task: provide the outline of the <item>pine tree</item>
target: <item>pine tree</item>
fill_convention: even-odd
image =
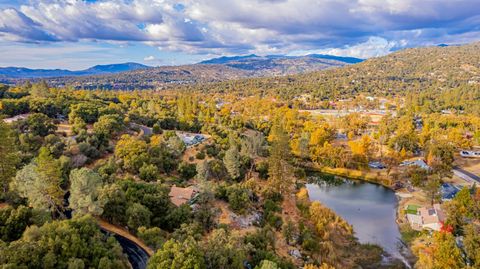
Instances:
[[[7,124],[0,120],[0,176],[0,183],[4,193],[8,190],[8,185],[10,181],[15,175],[16,170],[16,166],[19,162],[19,158],[17,153],[15,139],[13,133]]]
[[[276,119],[274,123],[271,130],[269,137],[269,141],[271,142],[270,150],[269,163],[269,181],[272,187],[277,191],[281,193],[286,193],[292,184],[292,169],[288,161],[291,157],[291,153],[289,143],[289,135],[285,131],[282,124],[280,119]]]
[[[47,148],[43,147],[39,150],[39,155],[36,160],[37,166],[37,170],[44,179],[45,177],[45,187],[46,195],[50,201],[51,205],[60,213],[60,208],[62,208],[64,193],[61,187],[62,179],[62,172],[60,162],[59,160],[54,158],[51,153]]]
[[[208,180],[209,176],[209,168],[208,163],[207,161],[204,161],[197,163],[196,167],[197,175],[196,175],[199,180],[204,181]]]
[[[82,168],[71,171],[70,176],[70,180],[71,184],[70,191],[71,192],[69,200],[70,206],[74,211],[75,214],[85,214],[90,213],[94,215],[100,215],[103,211],[102,205],[99,199],[99,190],[102,185],[102,180],[99,174],[87,168]]]
[[[229,149],[226,152],[223,160],[228,173],[229,174],[231,178],[236,179],[240,177],[240,157],[239,152],[235,143],[232,142]]]

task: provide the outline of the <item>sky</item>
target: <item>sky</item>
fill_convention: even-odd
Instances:
[[[94,65],[127,62],[137,62],[153,66],[188,64],[219,56],[254,54],[263,55],[279,54],[298,55],[317,53],[366,58],[381,56],[402,48],[448,44],[461,44],[480,41],[480,0],[185,0],[181,1],[167,0],[0,0],[0,66],[19,66],[33,68],[61,68],[80,70]]]

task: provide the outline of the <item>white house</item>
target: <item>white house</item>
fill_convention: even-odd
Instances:
[[[416,210],[408,210],[406,215],[409,222],[412,228],[416,230],[422,230],[424,229],[429,230],[440,231],[442,227],[444,219],[445,221],[445,216],[441,208],[440,204],[434,204],[433,207],[421,207]]]
[[[399,165],[402,166],[412,166],[414,165],[419,167],[428,171],[429,170],[431,169],[426,162],[422,159],[416,159],[418,160],[404,161]]]

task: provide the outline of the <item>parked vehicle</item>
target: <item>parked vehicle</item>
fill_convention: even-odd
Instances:
[[[480,151],[472,151],[463,150],[459,152],[462,157],[469,158],[480,158]]]
[[[374,162],[371,162],[368,164],[370,168],[375,169],[385,169],[386,167],[385,165],[380,162],[376,161],[372,161]]]

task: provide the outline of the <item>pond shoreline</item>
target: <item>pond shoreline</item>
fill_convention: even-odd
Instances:
[[[367,174],[363,172],[358,170],[344,169],[339,170],[339,169],[324,168],[314,167],[316,168],[310,167],[306,168],[306,174],[319,173],[324,174],[330,176],[343,178],[349,180],[356,182],[362,182],[384,187],[385,188],[391,190],[394,194],[396,199],[395,206],[395,221],[397,228],[402,236],[402,229],[401,224],[402,224],[399,206],[404,198],[395,190],[392,188],[391,181],[387,179],[383,178],[376,178],[371,176],[367,177],[361,176]],[[402,247],[401,251],[402,255],[405,260],[407,266],[411,268],[412,264],[414,264],[415,257],[411,252],[410,246],[402,239],[404,238],[399,237],[398,240]]]

